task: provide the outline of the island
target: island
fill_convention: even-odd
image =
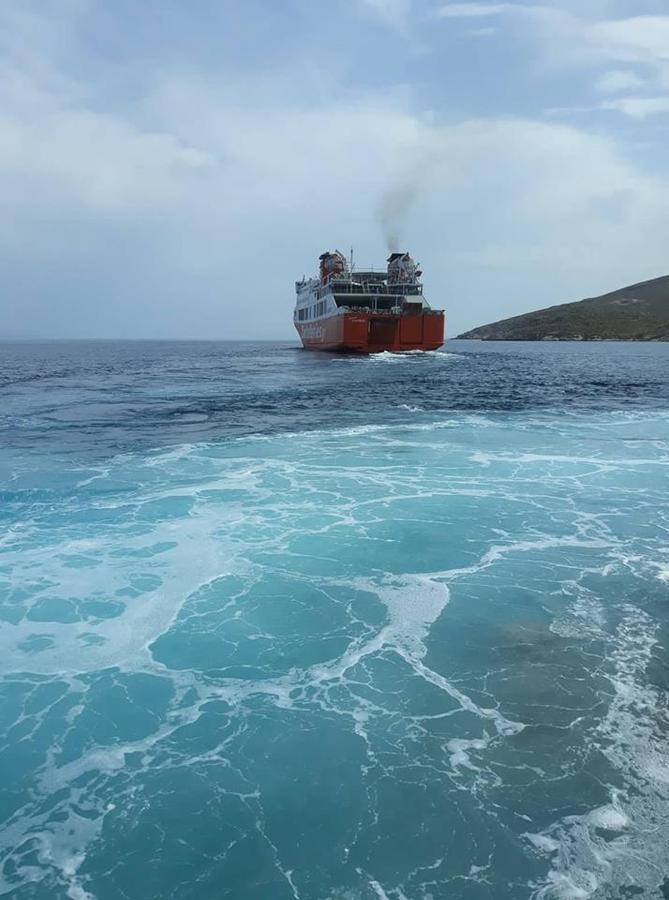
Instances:
[[[457,339],[496,341],[669,341],[669,275],[643,282],[597,297],[555,306],[506,319],[476,328],[459,335]]]

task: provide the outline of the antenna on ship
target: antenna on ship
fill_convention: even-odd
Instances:
[[[350,267],[351,279],[353,275],[353,248],[351,245],[350,252]]]

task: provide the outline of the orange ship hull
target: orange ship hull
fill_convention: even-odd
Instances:
[[[444,342],[445,315],[439,311],[431,311],[414,314],[393,314],[381,312],[353,311],[308,322],[297,322],[296,326],[305,349],[328,351],[371,353],[387,351],[395,352],[418,350],[428,351],[438,349]]]

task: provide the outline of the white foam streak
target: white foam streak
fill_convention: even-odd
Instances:
[[[646,886],[654,871],[666,871],[669,859],[666,835],[669,831],[669,750],[663,736],[669,727],[666,707],[658,691],[647,683],[646,671],[657,643],[654,626],[648,615],[629,605],[616,633],[610,658],[613,670],[608,676],[614,692],[606,715],[591,738],[624,778],[627,790],[611,789],[611,802],[580,816],[566,817],[539,836],[528,836],[537,849],[558,856],[546,880],[532,895],[536,898],[589,898],[595,896],[603,885],[616,892],[624,885]]]
[[[73,475],[65,511],[36,505],[4,541],[2,579],[16,616],[0,624],[0,658],[4,671],[65,677],[78,705],[69,709],[58,738],[31,779],[32,794],[0,839],[7,852],[38,833],[42,867],[26,863],[20,874],[24,885],[50,874],[70,900],[91,900],[82,861],[97,848],[107,809],[100,801],[89,819],[77,813],[79,782],[140,783],[153,766],[227,766],[235,750],[252,775],[263,764],[238,737],[263,720],[326,721],[356,749],[367,804],[355,833],[362,845],[384,815],[373,796],[377,783],[425,785],[425,794],[451,790],[494,830],[501,826],[492,790],[514,791],[501,775],[541,779],[542,769],[526,762],[532,734],[521,709],[533,711],[530,680],[515,695],[495,691],[497,648],[510,677],[542,672],[540,633],[579,661],[577,676],[590,687],[609,679],[593,708],[549,711],[572,716],[560,730],[579,729],[615,775],[615,785],[580,816],[564,816],[539,833],[526,833],[524,847],[545,874],[531,888],[534,898],[587,898],[618,890],[627,874],[646,888],[653,873],[669,869],[664,836],[669,833],[669,759],[661,738],[667,711],[648,674],[661,637],[651,611],[664,599],[669,576],[664,483],[667,445],[635,444],[598,454],[615,416],[588,423],[539,416],[421,415],[400,422],[179,447],[142,457],[130,454]],[[143,739],[95,740],[86,719],[85,689],[103,669],[126,675],[161,675],[176,695]],[[447,656],[459,625],[514,629],[525,615],[537,628],[523,644],[523,662],[493,645],[488,668]],[[224,701],[234,732],[212,746],[175,749],[177,728],[206,719],[205,705]],[[417,883],[429,867],[422,858],[401,887],[382,870],[361,874],[360,890],[382,897],[427,896],[432,888]],[[281,841],[263,826],[274,865],[296,897],[308,895],[298,867],[281,860]],[[51,822],[41,808],[60,791],[70,791]],[[59,601],[71,613],[70,621],[43,611],[44,601]],[[63,754],[58,742],[76,734],[80,749]],[[217,582],[227,575],[240,584],[231,597]],[[250,780],[248,797],[264,802],[259,784]],[[212,658],[198,656],[204,634]],[[646,613],[627,602],[627,594],[649,608]]]

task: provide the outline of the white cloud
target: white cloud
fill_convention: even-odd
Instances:
[[[635,72],[628,70],[615,69],[606,72],[598,79],[595,85],[595,89],[598,93],[605,94],[613,94],[636,90],[645,84],[644,80]]]
[[[576,297],[656,272],[665,257],[669,184],[635,170],[611,141],[572,127],[522,120],[489,118],[445,126],[421,117],[402,96],[370,95],[309,105],[257,101],[238,87],[179,81],[146,101],[163,124],[162,131],[144,132],[121,120],[81,110],[47,114],[0,155],[0,180],[13,187],[6,193],[6,214],[24,224],[16,232],[26,244],[13,248],[33,271],[49,258],[51,286],[40,285],[38,321],[53,334],[61,328],[89,335],[101,327],[118,334],[253,335],[290,334],[290,286],[294,277],[313,268],[316,255],[325,245],[354,242],[362,258],[381,257],[385,248],[374,218],[381,192],[422,160],[422,190],[402,236],[424,263],[429,296],[447,301],[453,330],[494,317],[483,281],[499,283],[494,295],[508,313]],[[131,254],[113,274],[113,290],[128,300],[103,304],[105,320],[100,327],[100,309],[79,311],[75,322],[69,299],[58,298],[58,280],[71,285],[63,270],[82,257],[101,268],[114,248],[108,237],[112,225],[134,235]],[[271,280],[256,260],[268,255],[274,260]],[[248,302],[250,311],[262,302],[263,332],[254,313],[239,313]]]
[[[467,34],[472,37],[479,38],[486,38],[495,36],[497,33],[497,29],[493,27],[482,27],[480,28],[472,28],[467,31]]]
[[[468,3],[453,3],[443,6],[437,10],[436,15],[439,18],[477,18],[493,16],[516,11],[515,5],[508,3],[485,3],[472,2]]]
[[[554,56],[560,57],[566,62],[580,61],[591,64],[597,61],[630,62],[655,66],[669,63],[669,15],[647,15],[616,19],[589,18],[581,12],[577,14],[564,6],[509,3],[466,2],[462,3],[450,3],[440,7],[435,14],[438,18],[479,18],[504,15],[527,21],[535,27],[535,38],[540,40],[544,48],[550,47]]]
[[[602,105],[603,109],[613,110],[621,112],[633,118],[640,119],[644,119],[656,115],[664,113],[669,113],[669,96],[662,97],[626,97],[608,101]]]
[[[611,58],[619,60],[627,60],[645,63],[655,61],[669,61],[669,16],[639,16],[630,18],[595,22],[586,26],[586,33],[592,45]]]
[[[411,9],[411,0],[362,0],[365,7],[387,25],[400,30],[404,30],[407,26],[409,21]]]
[[[57,66],[34,66],[29,53],[11,63],[12,78],[5,81],[0,126],[0,182],[4,214],[0,221],[2,327],[55,336],[80,335],[268,337],[290,335],[291,285],[295,277],[310,271],[323,247],[353,242],[360,258],[373,263],[386,250],[375,217],[382,192],[419,169],[419,192],[402,237],[424,264],[429,298],[448,307],[451,332],[527,308],[575,298],[662,271],[668,238],[669,183],[666,178],[645,173],[614,140],[564,125],[495,116],[446,123],[421,113],[407,92],[368,90],[353,94],[332,87],[321,97],[300,86],[293,71],[260,85],[243,76],[210,77],[164,69],[158,82],[126,111],[97,110],[83,85],[62,79]]]
[[[594,66],[617,66],[600,74],[590,88],[597,93],[607,95],[637,92],[642,88],[654,92],[669,90],[669,15],[639,15],[622,18],[612,18],[604,15],[610,4],[602,2],[598,19],[591,5],[589,18],[581,3],[553,5],[509,3],[465,2],[445,4],[438,9],[436,16],[443,19],[464,19],[502,17],[519,27],[517,32],[534,44],[535,57],[545,67],[556,70],[578,66],[591,72]],[[594,108],[616,110],[639,119],[665,112],[665,99],[659,96],[639,97],[635,96],[626,101],[613,101]],[[560,108],[560,113],[581,113],[592,109],[580,104]]]
[[[28,116],[0,114],[0,175],[8,194],[15,193],[17,184],[31,184],[38,201],[42,191],[68,205],[77,204],[84,209],[104,215],[158,213],[168,207],[193,186],[192,181],[204,168],[213,166],[214,158],[206,152],[182,142],[169,133],[152,132],[139,129],[120,117],[61,105],[56,101],[49,107],[44,94],[41,113],[32,107]]]

